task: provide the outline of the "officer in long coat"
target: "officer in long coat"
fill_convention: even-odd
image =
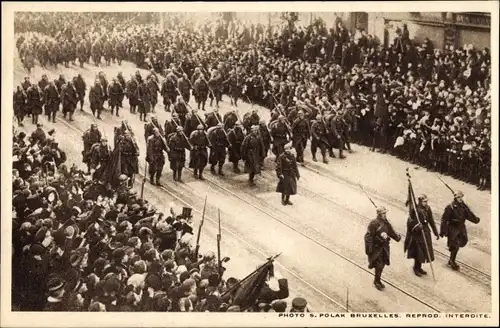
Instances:
[[[128,81],[126,89],[126,93],[129,100],[130,112],[131,113],[135,114],[136,112],[137,107],[139,103],[138,87],[138,83],[136,77],[132,76],[130,81]]]
[[[85,101],[85,97],[86,89],[87,88],[86,83],[81,74],[78,74],[74,83],[75,88],[77,92],[78,98],[78,100],[80,104],[80,110],[83,111],[83,106]]]
[[[208,162],[208,152],[207,148],[209,145],[209,141],[202,124],[199,124],[194,131],[190,132],[190,141],[192,148],[190,155],[190,160],[189,167],[194,170],[194,177],[204,181],[203,172]]]
[[[431,236],[431,228],[437,240],[439,238],[438,231],[434,220],[432,211],[428,203],[428,199],[426,195],[422,195],[418,197],[417,211],[418,217],[417,217],[412,210],[407,222],[407,232],[404,245],[404,249],[407,253],[407,259],[414,259],[414,266],[413,268],[415,275],[419,276],[427,274],[425,270],[422,269],[422,263],[429,263],[434,261],[434,254]]]
[[[25,115],[27,104],[27,96],[23,90],[21,86],[17,86],[17,90],[14,92],[13,96],[14,114],[18,122],[18,126],[23,126],[24,115]]]
[[[241,150],[242,158],[245,163],[245,167],[244,172],[249,174],[249,182],[250,186],[255,186],[254,178],[256,174],[260,174],[263,160],[265,157],[265,148],[259,132],[259,125],[254,125],[251,129],[251,133],[246,136],[241,146]]]
[[[218,165],[218,173],[220,176],[224,176],[222,169],[224,163],[226,159],[226,148],[230,146],[227,136],[224,132],[222,122],[215,127],[210,128],[207,134],[211,145],[210,156],[209,160],[211,165],[211,172],[216,175],[215,166]]]
[[[119,116],[119,109],[121,106],[121,102],[123,98],[124,94],[124,90],[122,86],[115,77],[108,87],[108,91],[109,99],[108,103],[113,114],[116,108],[115,116]]]
[[[459,266],[456,262],[456,257],[459,249],[466,246],[468,239],[465,222],[468,221],[478,224],[480,220],[470,209],[463,200],[464,195],[461,191],[457,191],[454,196],[454,200],[445,209],[441,220],[440,235],[442,237],[447,237],[447,244],[450,251],[450,258],[448,264],[453,270],[459,270]]]
[[[101,113],[103,109],[103,104],[105,100],[105,96],[104,94],[103,87],[98,79],[96,79],[94,86],[92,86],[89,92],[89,95],[90,107],[93,115],[96,116],[96,111],[97,113],[97,118],[101,120]]]
[[[381,280],[381,277],[383,270],[386,265],[390,265],[390,240],[392,239],[398,242],[401,240],[401,236],[396,233],[386,216],[387,210],[383,207],[379,207],[377,210],[377,218],[371,221],[368,226],[364,239],[365,243],[365,252],[368,257],[368,269],[375,269],[375,273],[374,284],[377,289],[382,291],[385,287]]]
[[[139,102],[138,109],[139,113],[139,117],[141,121],[146,121],[146,117],[149,112],[150,112],[151,108],[151,104],[150,93],[145,82],[139,82],[138,91]]]
[[[293,205],[290,200],[290,196],[297,194],[297,182],[300,178],[300,174],[298,170],[297,163],[295,157],[292,153],[288,147],[283,153],[278,156],[276,163],[276,173],[279,179],[277,187],[275,192],[281,193],[281,201],[283,206],[289,205]]]
[[[275,155],[277,159],[284,151],[285,145],[288,143],[291,132],[288,127],[285,121],[285,116],[280,115],[277,121],[270,123],[271,128],[270,131],[273,141],[272,151]]]
[[[166,143],[158,128],[153,128],[153,134],[147,140],[147,145],[146,160],[149,164],[149,168],[150,182],[154,185],[160,186],[160,180],[163,169],[165,162],[165,157],[163,153],[165,150],[168,154],[169,150]]]
[[[155,76],[154,75],[150,75],[147,80],[146,84],[149,92],[151,107],[151,112],[155,114],[155,108],[158,102],[158,94],[160,90],[160,88],[157,81]]]
[[[74,86],[74,82],[69,81],[63,86],[61,94],[62,106],[62,110],[64,118],[66,118],[66,115],[69,114],[69,121],[73,121],[73,115],[77,105],[78,101],[78,95],[76,90]],[[73,80],[74,81],[76,80],[76,76]]]
[[[242,127],[241,123],[237,121],[232,129],[229,130],[228,134],[228,138],[231,145],[228,150],[229,150],[229,162],[233,163],[233,171],[236,173],[240,173],[240,170],[238,166],[239,162],[242,158],[241,150],[241,146],[245,137],[245,134]]]
[[[307,145],[307,141],[310,137],[311,132],[310,129],[309,121],[305,119],[304,111],[298,111],[298,117],[293,122],[291,129],[293,138],[292,139],[293,143],[292,144],[296,151],[296,158],[298,163],[304,163],[304,159],[303,154],[305,149]]]
[[[313,161],[317,162],[316,155],[317,149],[320,148],[324,163],[328,163],[328,159],[326,157],[326,149],[330,147],[327,137],[327,130],[324,122],[321,115],[318,115],[311,125],[311,132],[312,136],[311,145],[311,150]]]
[[[49,121],[51,120],[55,123],[56,114],[59,109],[60,98],[60,94],[55,85],[54,86],[54,82],[50,81],[44,91],[44,98],[45,110]]]
[[[186,158],[185,151],[190,148],[188,141],[183,131],[182,126],[177,126],[176,131],[168,136],[167,144],[170,149],[169,157],[170,163],[170,167],[173,172],[173,177],[174,181],[182,182],[182,171],[184,167]]]

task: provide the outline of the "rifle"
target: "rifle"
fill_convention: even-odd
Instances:
[[[137,140],[136,142],[135,137],[128,125],[129,124],[124,124],[125,128],[126,126],[127,131],[129,131],[131,135],[131,138],[133,142],[135,150],[139,153],[139,147],[138,149]]]
[[[410,195],[411,201],[413,208],[418,224],[422,225],[421,224],[421,221],[419,217],[418,212],[416,205],[416,202],[412,185],[410,173],[409,172],[409,168],[406,168],[406,174],[408,178],[409,187],[410,191]],[[436,281],[436,280],[432,263],[430,260],[430,255],[429,251],[425,234],[423,229],[421,229],[422,236],[424,241],[425,248],[427,257],[428,257],[431,270],[434,281]],[[411,213],[410,211],[410,215],[411,217]]]
[[[182,133],[183,136],[187,142],[190,148],[192,149],[192,146],[189,140],[185,134],[183,130]],[[172,117],[172,122],[177,126],[175,127],[179,127],[179,126]],[[175,112],[175,109],[174,110]]]
[[[217,243],[218,269],[220,279],[222,279],[222,271],[221,252],[220,248],[221,234],[221,224],[220,213],[220,209],[218,209],[218,226]]]
[[[362,185],[360,184],[357,185],[362,189],[362,190],[367,197],[375,208],[377,209],[378,207],[375,203],[367,193],[364,189]]]
[[[202,218],[199,226],[198,231],[196,242],[196,246],[194,256],[195,261],[197,258],[198,260],[198,256],[200,245],[200,239],[202,227],[204,223],[207,200],[207,197],[209,196],[206,196],[202,214]]]
[[[453,194],[454,195],[456,194],[454,190],[444,181],[436,174],[436,177],[450,190]]]

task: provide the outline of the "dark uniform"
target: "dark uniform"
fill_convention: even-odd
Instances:
[[[187,75],[184,74],[181,78],[178,79],[178,89],[184,101],[188,103],[190,99],[190,89],[191,91],[189,80],[187,79]]]
[[[69,114],[69,120],[73,122],[73,115],[78,102],[78,95],[76,90],[72,82],[69,82],[65,84],[65,85],[62,89],[61,95],[62,101],[62,110],[64,118],[66,118],[66,114]]]
[[[90,150],[89,159],[89,169],[93,169],[99,171],[105,168],[109,165],[111,158],[112,153],[111,149],[107,143],[107,139],[101,139],[101,143],[95,143]],[[95,174],[98,176],[98,173]]]
[[[156,127],[159,130],[160,134],[160,135],[165,136],[165,133],[163,129],[157,120],[157,118],[156,117],[152,117],[151,120],[151,122],[149,122],[144,125],[144,130],[145,130],[144,134],[146,143],[148,139],[148,138],[154,134],[153,131]]]
[[[233,73],[232,73],[230,77],[224,82],[224,84],[228,84],[229,88],[229,94],[231,98],[231,105],[233,105],[237,107],[237,103],[241,92],[241,89],[240,80],[237,74]]]
[[[263,144],[263,148],[264,154],[261,158],[261,168],[263,169],[264,160],[267,156],[269,152],[271,145],[271,135],[265,121],[261,121],[258,126],[259,126],[259,134]]]
[[[199,178],[200,180],[204,180],[203,171],[206,166],[208,162],[208,152],[207,147],[209,144],[207,136],[201,124],[198,129],[190,133],[190,141],[192,148],[190,155],[190,160],[189,167],[193,169],[195,178]]]
[[[456,262],[456,258],[459,248],[465,247],[468,241],[467,231],[465,223],[467,220],[476,224],[477,224],[481,221],[462,200],[463,193],[457,191],[455,198],[452,203],[445,208],[441,221],[440,234],[441,237],[447,237],[447,244],[450,251],[450,259],[448,264],[453,270],[458,270],[459,266]]]
[[[91,165],[91,160],[90,156],[93,145],[100,143],[102,136],[101,132],[97,129],[97,126],[93,124],[90,129],[85,132],[82,137],[83,141],[84,148],[82,152],[83,162],[83,163],[87,164],[88,168],[88,172],[90,173]]]
[[[105,100],[105,96],[104,93],[103,88],[99,81],[96,81],[95,85],[91,87],[89,94],[90,107],[92,112],[95,117],[96,115],[96,110],[97,112],[97,117],[98,119],[102,118],[100,116],[103,109],[103,104]]]
[[[242,158],[245,163],[245,168],[244,172],[249,174],[249,181],[250,185],[255,185],[254,180],[255,174],[260,174],[263,160],[266,154],[264,145],[259,132],[259,127],[254,127],[252,133],[246,136],[241,146],[241,150]]]
[[[18,126],[23,126],[23,122],[26,110],[27,104],[27,96],[20,86],[18,86],[16,91],[14,92],[13,96],[14,114],[18,122]]]
[[[288,127],[282,118],[280,120],[272,122],[270,125],[271,127],[270,132],[273,139],[273,144],[272,151],[276,158],[280,156],[284,152],[284,148],[288,141],[288,137],[290,134]]]
[[[226,148],[229,144],[227,137],[222,127],[223,126],[212,127],[212,128],[208,130],[208,137],[210,141],[211,147],[210,152],[210,156],[211,172],[215,175],[215,166],[218,165],[218,174],[223,176],[222,168],[226,158]]]
[[[212,107],[214,98],[215,98],[216,103],[216,107],[219,107],[219,102],[221,101],[222,97],[222,90],[223,86],[222,82],[222,75],[218,70],[214,70],[213,72],[212,70],[212,76],[208,82],[208,84],[210,92],[209,96],[211,101],[210,102],[210,107],[211,105]]]
[[[139,82],[138,90],[139,102],[138,109],[141,122],[142,121],[146,121],[146,115],[150,112],[151,108],[151,104],[150,93],[147,86],[144,82],[140,83]]]
[[[311,142],[311,152],[313,157],[313,161],[317,162],[316,156],[317,148],[320,148],[324,163],[328,163],[326,156],[326,149],[330,147],[327,137],[327,132],[325,124],[321,118],[317,118],[317,120],[313,121],[311,128],[312,139]]]
[[[112,112],[113,112],[115,108],[116,110],[115,116],[119,116],[119,108],[121,107],[121,103],[124,96],[124,90],[121,84],[117,82],[115,78],[109,86],[108,85],[109,105]]]
[[[108,88],[109,84],[104,74],[105,73],[101,71],[100,73],[99,71],[97,78],[100,82],[103,89],[104,97],[104,101],[106,101],[109,99]]]
[[[134,176],[135,174],[139,173],[139,167],[138,162],[139,150],[134,140],[129,133],[125,133],[124,135],[120,136],[118,143],[119,148],[121,153],[121,173],[125,175],[130,178],[130,182],[133,186]]]
[[[390,223],[385,217],[386,209],[384,208],[377,208],[377,218],[373,220],[369,223],[367,231],[364,238],[365,242],[365,252],[368,257],[368,269],[375,269],[375,275],[374,284],[377,289],[381,290],[385,287],[381,280],[381,276],[385,265],[390,265],[390,239],[400,242],[401,236],[397,234]]]
[[[414,259],[415,263],[413,268],[416,275],[420,276],[427,273],[422,268],[422,263],[429,263],[434,261],[434,254],[431,235],[431,229],[435,236],[439,239],[438,231],[434,220],[432,211],[430,207],[426,202],[427,198],[421,195],[417,207],[418,219],[412,210],[407,222],[407,232],[405,240],[404,249],[407,253],[407,259]]]
[[[149,93],[151,108],[152,113],[155,113],[155,108],[158,102],[158,94],[160,90],[158,83],[155,77],[151,76],[147,81],[146,85],[149,92]]]
[[[165,157],[163,151],[168,152],[166,142],[161,135],[158,129],[158,135],[151,135],[147,140],[147,147],[146,160],[149,165],[149,170],[150,180],[152,184],[160,185],[160,179],[163,169],[165,162]]]
[[[250,133],[251,131],[251,127],[255,125],[259,125],[260,119],[260,118],[256,110],[255,110],[251,113],[245,113],[243,117],[243,121],[242,123],[244,128],[246,129],[247,133]]]
[[[139,102],[138,88],[138,84],[135,77],[131,77],[133,78],[127,83],[126,90],[127,96],[129,100],[130,109],[130,113],[131,113],[135,114],[137,106],[138,106]]]
[[[164,100],[164,104],[165,108],[166,111],[170,111],[170,106],[171,104],[175,104],[176,100],[177,93],[176,88],[177,84],[177,80],[176,76],[172,73],[168,73],[166,77],[163,81],[162,83],[160,92]]]
[[[170,167],[173,172],[173,177],[174,181],[182,182],[182,171],[184,167],[186,158],[186,154],[185,153],[186,149],[189,149],[189,145],[184,134],[180,125],[176,132],[169,135],[167,139],[167,144],[170,149],[169,157],[170,163]]]
[[[202,76],[194,81],[194,94],[197,105],[197,108],[200,109],[200,105],[203,112],[205,109],[205,104],[207,100],[209,91],[208,84],[204,77]]]
[[[181,126],[184,126],[186,119],[186,115],[188,114],[188,110],[186,104],[183,100],[181,96],[180,95],[177,99],[177,101],[174,106],[174,111],[178,116]]]
[[[216,126],[220,123],[222,123],[222,118],[220,114],[218,111],[214,111],[214,112],[209,113],[206,115],[205,122],[206,127],[209,128]]]
[[[289,151],[285,151],[285,152],[279,155],[277,159],[276,168],[276,173],[279,179],[278,186],[277,184],[276,192],[281,193],[281,200],[283,205],[293,205],[290,201],[290,195],[295,195],[297,192],[297,181],[300,177],[295,157]]]
[[[245,137],[244,132],[240,124],[238,124],[228,131],[228,138],[231,145],[229,148],[229,162],[233,162],[233,171],[236,173],[240,173],[240,169],[238,168],[238,164],[242,157],[241,150],[241,146]]]
[[[119,107],[122,108],[123,108],[123,100],[127,91],[127,83],[124,78],[121,72],[119,72],[117,76],[117,80],[120,84],[121,85],[124,92],[120,98],[119,103]]]
[[[328,149],[330,157],[336,158],[333,152],[334,146],[337,146],[339,150],[339,158],[343,159],[345,156],[343,155],[344,145],[344,132],[347,127],[345,125],[341,116],[338,115],[330,117],[327,121],[329,126],[328,131],[328,135],[329,147]]]
[[[83,108],[86,90],[86,83],[81,75],[82,74],[78,74],[74,83],[77,92],[78,98],[79,103],[80,101],[80,108],[83,112]]]
[[[55,85],[51,82],[45,89],[44,96],[45,111],[49,121],[52,119],[52,122],[56,122],[55,121],[56,114],[59,108],[60,96],[60,95]]]
[[[224,129],[227,131],[228,131],[233,128],[238,120],[239,120],[238,117],[237,113],[234,111],[230,111],[223,116]]]
[[[292,136],[293,144],[292,144],[296,151],[297,155],[297,162],[304,163],[304,159],[303,154],[305,149],[307,145],[307,141],[310,137],[311,133],[308,119],[298,117],[293,123],[292,126]]]

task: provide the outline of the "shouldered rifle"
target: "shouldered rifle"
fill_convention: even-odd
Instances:
[[[195,260],[197,260],[200,246],[200,240],[202,228],[204,223],[205,215],[207,201],[207,197],[206,195],[205,200],[202,215],[202,216],[198,230],[198,232],[196,242],[196,246],[194,256]]]
[[[184,132],[183,130],[182,133],[183,136],[187,142],[191,150],[193,148],[192,145],[187,137]],[[177,126],[175,127],[179,127],[179,126],[175,120],[176,119],[172,118],[172,122]],[[175,112],[175,109],[174,110]]]

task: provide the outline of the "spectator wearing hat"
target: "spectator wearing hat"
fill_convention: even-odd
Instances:
[[[290,310],[290,312],[309,312],[309,311],[307,307],[307,300],[301,297],[297,297],[292,300],[292,307]]]

